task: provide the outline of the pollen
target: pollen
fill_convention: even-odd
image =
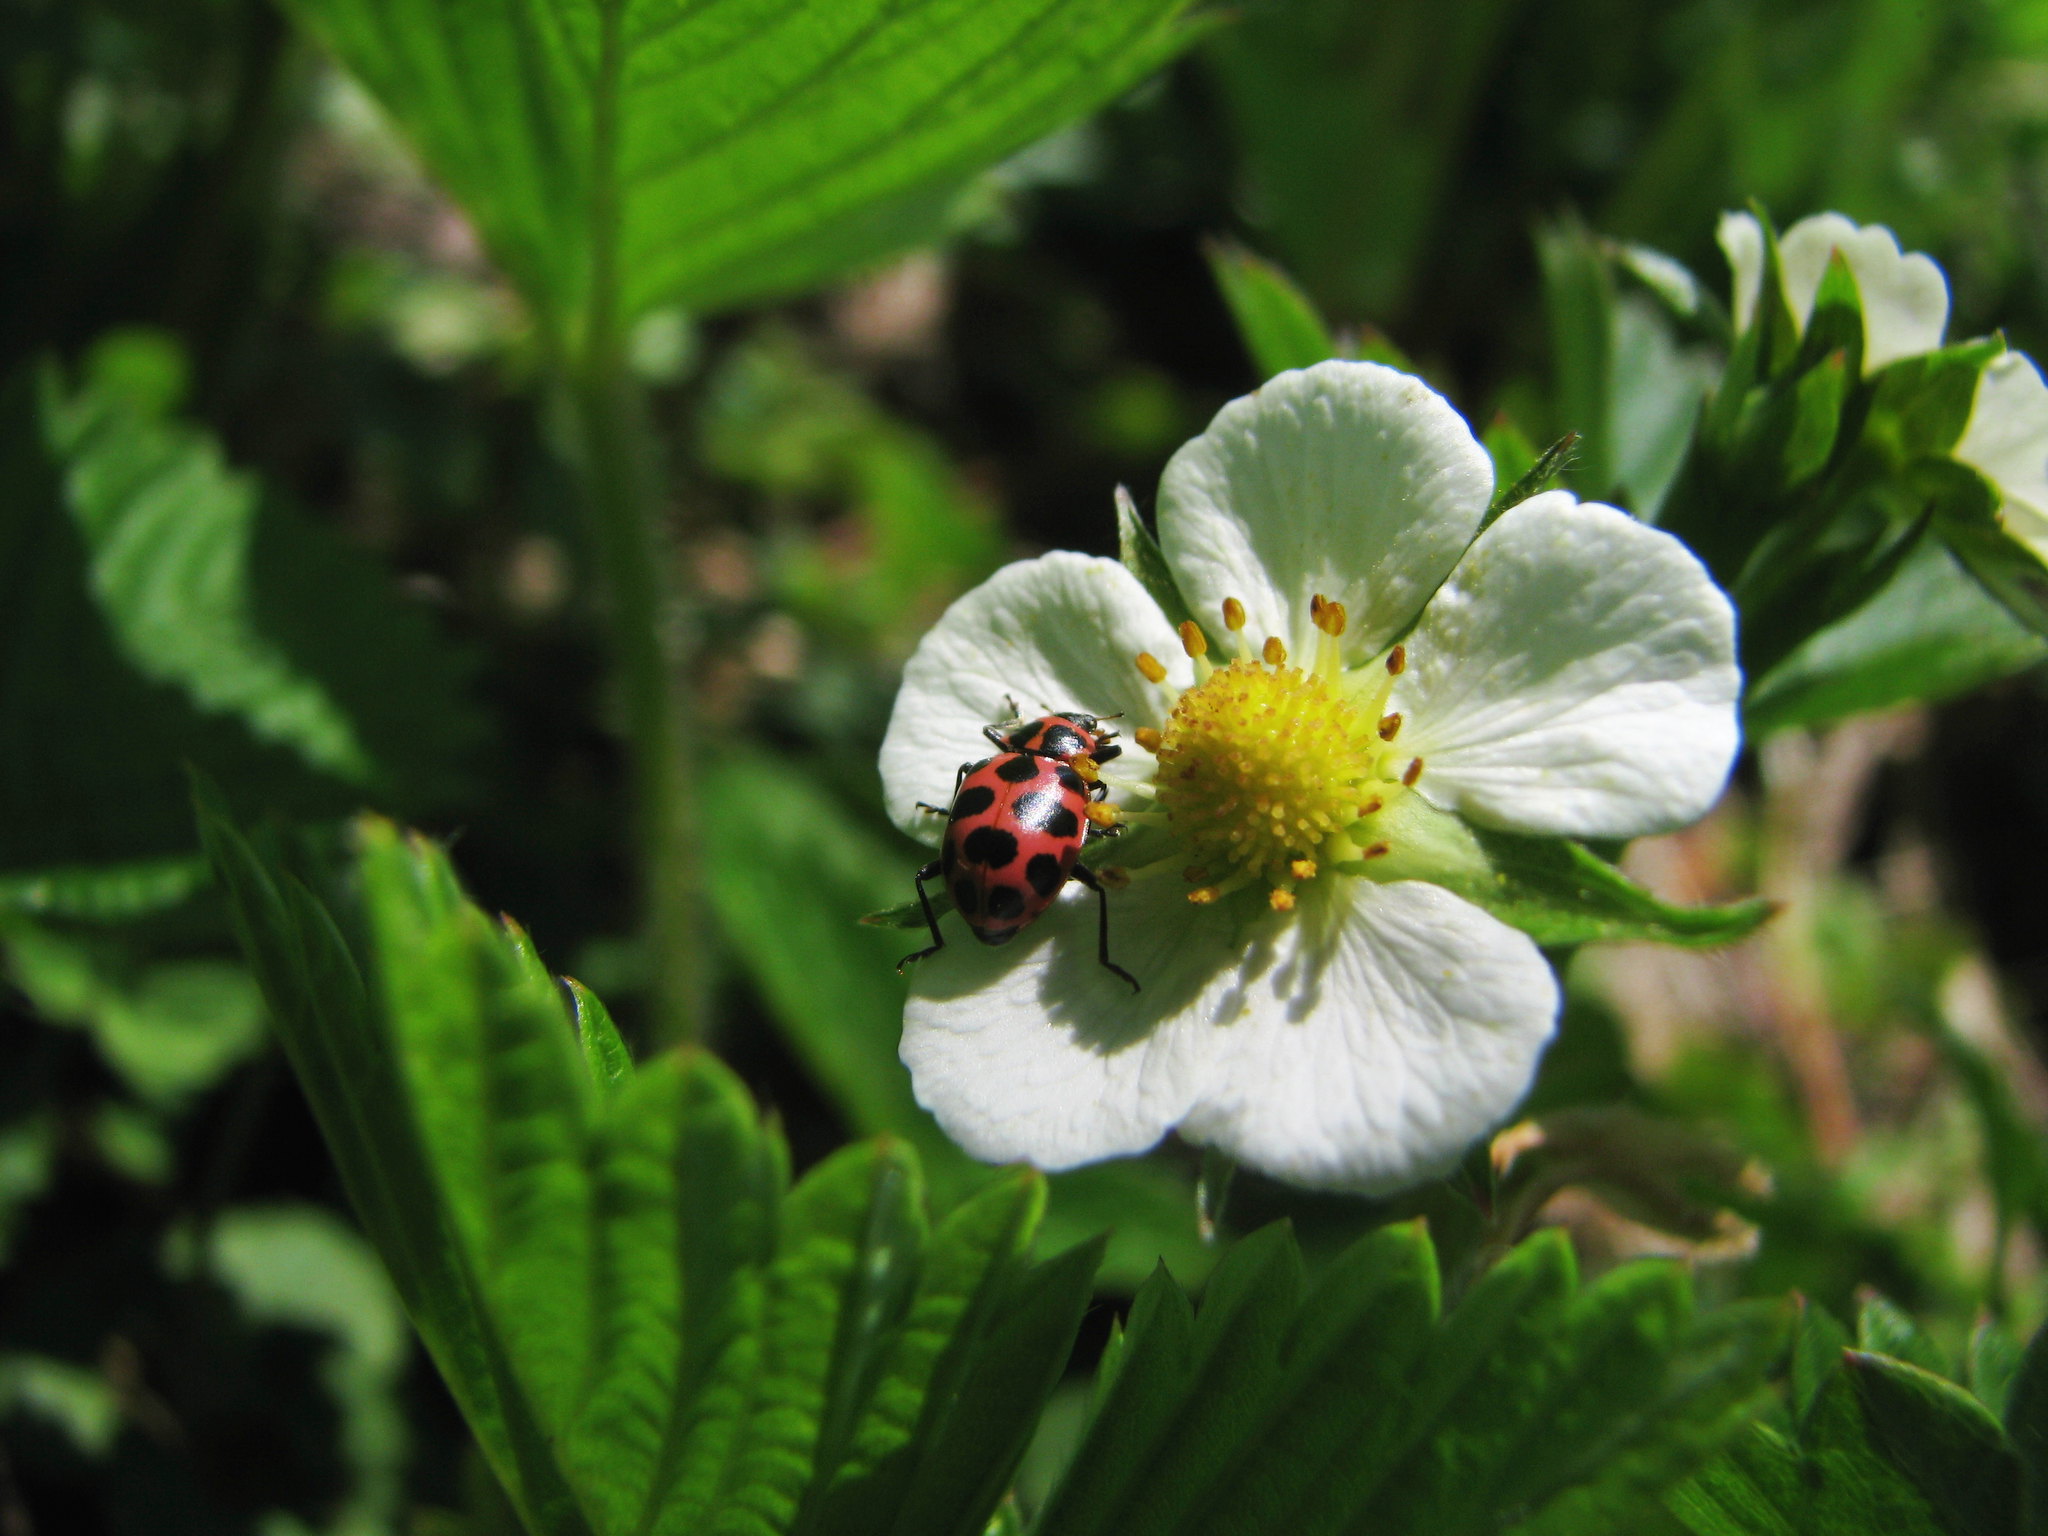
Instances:
[[[1156,743],[1155,802],[1181,846],[1190,902],[1207,905],[1250,887],[1264,887],[1265,905],[1280,913],[1295,909],[1298,888],[1334,865],[1341,870],[1385,850],[1377,816],[1411,784],[1408,755],[1389,746],[1401,717],[1385,712],[1395,667],[1347,674],[1338,641],[1347,626],[1343,605],[1317,595],[1309,619],[1319,633],[1309,665],[1291,664],[1284,641],[1272,637],[1257,656],[1242,652],[1226,666],[1213,667],[1181,695]],[[1235,630],[1236,613],[1226,608],[1226,626]]]

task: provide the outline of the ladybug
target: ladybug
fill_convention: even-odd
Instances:
[[[977,940],[990,945],[1006,944],[1046,909],[1071,877],[1096,892],[1099,900],[1099,962],[1139,991],[1139,982],[1109,958],[1106,891],[1095,873],[1077,860],[1085,841],[1103,832],[1087,814],[1107,793],[1107,785],[1087,780],[1067,759],[1043,751],[1006,750],[991,758],[960,766],[940,858],[918,869],[914,883],[934,943],[900,960],[897,969],[934,954],[946,944],[923,882],[943,876],[954,905]],[[1096,747],[1103,742],[1094,717],[1059,715],[1032,722],[1012,722],[1035,740],[1068,729]],[[993,740],[1001,727],[987,728]]]
[[[1118,733],[1105,728],[1104,719],[1080,712],[1049,713],[1030,719],[1016,718],[1018,711],[1011,700],[1013,718],[1002,724],[983,726],[983,734],[1000,752],[1027,752],[1068,762],[1085,755],[1098,764],[1120,757],[1122,748],[1114,744]]]

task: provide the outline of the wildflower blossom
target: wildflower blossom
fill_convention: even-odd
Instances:
[[[941,795],[1000,702],[1121,714],[1126,753],[1100,770],[1128,824],[1113,852],[1130,879],[1112,898],[1117,960],[1144,983],[1137,997],[1097,964],[1093,916],[1071,891],[1012,947],[952,945],[916,971],[901,1046],[919,1101],[975,1156],[1060,1168],[1147,1149],[1172,1129],[1275,1176],[1309,1185],[1380,1192],[1441,1171],[1524,1094],[1559,1011],[1555,976],[1530,938],[1428,878],[1446,819],[1526,833],[1625,836],[1682,826],[1708,809],[1738,746],[1732,611],[1684,546],[1614,509],[1547,492],[1507,511],[1480,533],[1493,488],[1490,460],[1453,409],[1416,379],[1371,364],[1335,362],[1282,376],[1228,407],[1167,466],[1158,501],[1159,546],[1192,619],[1179,625],[1121,563],[1063,552],[1009,565],[951,607],[909,662],[881,756],[886,795],[900,826],[933,842],[939,830],[915,803]]]
[[[1836,212],[1800,219],[1778,239],[1784,295],[1795,322],[1804,331],[1830,259],[1839,251],[1857,284],[1865,331],[1863,366],[1866,376],[1896,361],[1935,352],[1943,345],[1949,305],[1948,286],[1939,266],[1923,253],[1903,253],[1891,231],[1878,225],[1859,226]],[[2048,391],[2035,364],[2022,353],[2008,351],[1993,359],[1980,375],[1967,425],[1949,453],[1958,462],[1982,475],[1999,494],[1999,519],[2010,534],[2048,561]],[[1718,236],[1733,273],[1734,316],[1738,334],[1753,323],[1765,273],[1763,229],[1752,215],[1731,212],[1722,217]]]

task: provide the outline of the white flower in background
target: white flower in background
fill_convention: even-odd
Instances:
[[[1181,636],[1135,576],[1115,561],[1059,552],[1008,566],[952,606],[910,659],[880,758],[891,813],[908,833],[935,842],[941,829],[915,803],[942,797],[1003,702],[1121,715],[1127,751],[1101,769],[1130,825],[1116,852],[1132,879],[1110,896],[1113,957],[1143,983],[1139,995],[1097,964],[1094,898],[1072,886],[1013,946],[982,949],[960,929],[915,971],[901,1047],[919,1101],[975,1156],[1057,1169],[1148,1149],[1173,1129],[1277,1177],[1309,1185],[1385,1192],[1441,1171],[1515,1107],[1553,1030],[1560,1002],[1552,971],[1528,937],[1425,878],[1429,824],[1446,811],[1488,827],[1547,834],[1630,836],[1689,823],[1718,797],[1738,744],[1733,618],[1728,602],[1682,544],[1616,510],[1553,491],[1512,508],[1475,540],[1494,478],[1488,457],[1450,405],[1413,378],[1372,364],[1333,362],[1281,376],[1224,409],[1166,468],[1158,505],[1159,542],[1181,592],[1215,644],[1189,624]]]
[[[1947,284],[1939,266],[1925,254],[1902,252],[1892,232],[1880,225],[1859,226],[1836,212],[1800,219],[1778,238],[1785,291],[1792,317],[1803,333],[1831,256],[1839,249],[1856,282],[1865,320],[1864,374],[1896,361],[1936,350],[1943,345],[1949,305]],[[2009,533],[2048,562],[2048,389],[2031,359],[2009,351],[1993,360],[1980,378],[1968,424],[1951,452],[1953,459],[1981,474],[1999,492],[1999,518]],[[1763,285],[1765,246],[1762,228],[1751,214],[1732,212],[1723,215],[1717,236],[1733,273],[1734,320],[1738,334],[1752,324]]]

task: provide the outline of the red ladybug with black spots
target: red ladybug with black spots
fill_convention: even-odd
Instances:
[[[1101,964],[1139,990],[1139,982],[1109,958],[1107,894],[1095,873],[1077,859],[1088,838],[1104,833],[1089,817],[1090,804],[1106,796],[1107,786],[1084,777],[1071,760],[1117,754],[1095,717],[1062,713],[984,731],[1003,753],[960,768],[940,857],[917,871],[914,884],[934,943],[898,962],[899,970],[936,952],[946,944],[923,882],[942,876],[956,909],[977,939],[988,945],[1006,944],[1044,911],[1071,877],[1097,892],[1099,904],[1098,955]],[[1037,747],[1010,748],[1015,736],[1037,743]]]

